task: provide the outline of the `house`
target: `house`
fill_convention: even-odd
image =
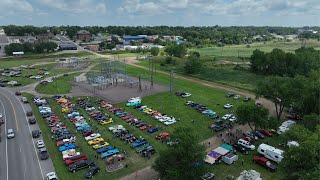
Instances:
[[[59,44],[59,50],[77,50],[77,46],[76,45],[72,43],[73,44],[69,43],[71,44]]]
[[[152,36],[147,36],[147,39],[151,40],[152,41],[153,41],[158,38],[159,38],[159,35],[150,35]]]
[[[166,40],[171,40],[171,36],[163,36],[163,39]]]
[[[91,33],[85,30],[81,30],[77,32],[76,35],[77,40],[81,41],[82,42],[87,42],[91,41],[92,37]]]
[[[99,49],[99,45],[91,44],[92,45],[87,45],[86,44],[85,49],[87,49],[91,51],[98,51]]]

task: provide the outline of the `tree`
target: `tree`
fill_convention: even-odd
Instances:
[[[177,43],[170,43],[170,44],[166,46],[165,51],[168,55],[182,58],[183,57],[187,54],[187,48],[185,44],[186,43],[175,44]]]
[[[197,179],[205,172],[204,168],[206,167],[198,163],[202,163],[206,153],[204,145],[200,144],[199,137],[195,134],[193,129],[189,127],[183,127],[175,129],[171,136],[171,140],[177,141],[178,143],[173,145],[162,151],[160,151],[159,156],[155,161],[153,167],[159,174],[162,179]]]
[[[279,121],[281,116],[281,115],[285,107],[289,107],[294,101],[294,97],[298,97],[301,93],[302,91],[301,89],[303,82],[298,82],[293,79],[294,78],[282,77],[273,76],[263,79],[265,80],[257,84],[256,90],[256,96],[259,97],[263,96],[264,97],[271,100],[275,105],[276,113],[276,117]]]
[[[281,167],[283,171],[282,171],[287,179],[308,179],[313,180],[319,179],[320,175],[320,142],[319,144],[320,138],[320,126],[317,126],[315,131],[312,135],[306,130],[301,131],[302,127],[295,129],[294,127],[290,129],[288,133],[292,130],[298,136],[305,137],[298,143],[301,144],[297,147],[291,147],[287,149],[284,153],[284,157],[281,163]]]
[[[253,131],[253,125],[255,130],[258,127],[263,127],[267,123],[268,115],[268,110],[262,107],[257,106],[252,104],[244,104],[246,105],[241,105],[241,106],[237,108],[236,113],[240,124],[248,124]]]
[[[305,115],[302,119],[302,120],[298,122],[299,124],[304,125],[304,127],[308,129],[309,130],[314,132],[315,131],[317,126],[320,125],[320,116],[316,114],[312,114],[308,115]]]
[[[151,53],[152,56],[157,56],[158,55],[160,50],[158,50],[160,49],[156,47],[153,47],[150,49]]]
[[[201,59],[198,58],[194,56],[190,56],[187,61],[184,66],[184,72],[187,74],[193,74],[198,73],[200,72],[202,67],[202,63]]]

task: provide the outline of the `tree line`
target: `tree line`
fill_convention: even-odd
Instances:
[[[250,58],[250,63],[251,63],[250,67],[251,71],[257,74],[269,75],[286,76],[293,77],[297,75],[303,75],[305,76],[311,72],[311,70],[316,70],[320,68],[320,50],[316,50],[312,47],[308,48],[303,47],[296,50],[295,49],[295,53],[287,53],[280,49],[273,49],[270,53],[266,53],[257,49],[253,51],[253,53]]]
[[[21,36],[27,34],[31,34],[36,35],[46,33],[48,29],[52,34],[58,34],[62,31],[67,33],[70,38],[74,37],[78,31],[83,29],[88,31],[93,34],[102,33],[122,35],[158,35],[162,36],[167,35],[174,36],[181,36],[196,46],[210,45],[233,44],[252,43],[250,42],[256,41],[253,37],[256,35],[264,35],[262,40],[268,41],[273,38],[270,34],[273,33],[280,35],[297,34],[299,29],[311,29],[320,31],[320,27],[272,27],[266,26],[262,27],[246,26],[233,26],[229,27],[213,26],[207,26],[197,27],[193,26],[189,27],[175,26],[177,27],[167,26],[137,26],[133,27],[127,26],[109,26],[105,27],[99,26],[87,26],[83,27],[77,26],[52,26],[48,27],[22,26],[9,25],[2,27],[8,35]],[[319,36],[319,34],[314,34],[311,36],[303,35],[304,38],[313,38],[313,36]]]
[[[20,52],[22,51],[26,53],[39,53],[50,52],[57,48],[58,46],[56,43],[52,42],[42,42],[34,44],[32,43],[26,42],[21,44],[19,43],[12,43],[8,45],[5,46],[4,51],[7,55],[12,55],[12,52]]]

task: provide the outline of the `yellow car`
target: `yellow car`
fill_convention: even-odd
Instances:
[[[61,103],[69,101],[65,98],[61,98],[56,102]]]
[[[69,108],[67,107],[63,108],[62,109],[63,114],[65,112],[69,112]]]
[[[99,124],[103,125],[113,123],[113,121],[111,117],[108,121],[104,121],[104,120],[99,121]]]
[[[109,145],[109,143],[105,142],[100,142],[100,143],[93,146],[94,149],[98,149]]]
[[[143,112],[149,114],[147,113],[152,112],[152,109],[150,108],[145,108],[143,111]]]
[[[88,145],[94,145],[104,141],[104,139],[102,138],[98,138],[94,139],[88,142]]]

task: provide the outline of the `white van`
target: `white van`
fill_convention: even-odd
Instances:
[[[254,150],[255,148],[255,146],[249,142],[243,139],[239,139],[237,143],[238,144],[243,146],[251,150]]]
[[[257,150],[258,152],[268,159],[269,159],[278,163],[283,159],[283,156],[282,155],[284,151],[273,147],[269,145],[265,144],[260,144]]]
[[[278,133],[279,135],[287,131],[293,126],[297,123],[296,122],[292,120],[286,120],[288,121],[284,121],[281,126],[280,125],[277,131],[277,135]]]

